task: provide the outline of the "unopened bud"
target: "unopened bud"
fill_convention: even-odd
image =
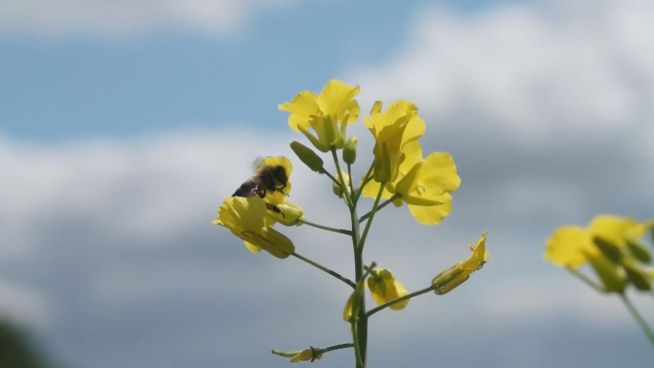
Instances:
[[[621,250],[618,246],[604,238],[596,236],[593,239],[593,243],[598,247],[602,254],[604,254],[609,260],[615,264],[619,264],[622,259],[622,254]]]
[[[333,182],[332,187],[334,194],[341,198],[343,197],[343,189],[342,191],[341,186],[339,183]],[[348,194],[349,196],[350,192],[349,181],[350,179],[348,174],[342,171],[341,172],[344,182],[345,190]]]
[[[627,245],[630,252],[635,258],[644,263],[650,263],[652,259],[650,251],[637,239],[627,239]]]
[[[290,146],[300,160],[312,170],[319,173],[323,173],[324,171],[323,167],[324,163],[322,159],[310,148],[294,140],[290,145]]]
[[[289,226],[301,225],[303,217],[303,210],[297,205],[289,201],[285,201],[277,205],[269,207],[269,213],[272,218],[276,221],[284,225]]]
[[[623,266],[627,277],[630,283],[635,286],[639,290],[643,291],[647,291],[652,290],[650,280],[648,279],[649,275],[636,264],[630,262],[626,262]]]
[[[344,161],[348,164],[353,164],[356,160],[356,153],[357,149],[358,137],[352,136],[346,140],[344,147],[342,156]]]
[[[589,255],[589,260],[593,269],[604,285],[604,291],[621,293],[625,290],[627,283],[624,274],[620,274],[620,269],[610,260],[606,257],[600,254],[601,255]]]
[[[461,264],[458,264],[440,273],[432,279],[432,287],[434,291],[437,295],[441,295],[445,294],[449,292],[461,284],[469,278],[469,274],[465,272]]]

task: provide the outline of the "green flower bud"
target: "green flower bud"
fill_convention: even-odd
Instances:
[[[619,264],[622,259],[622,253],[619,247],[611,242],[601,237],[595,236],[593,239],[593,243],[597,246],[604,256],[606,256],[609,260],[615,264]]]
[[[469,273],[464,272],[463,267],[459,264],[458,264],[440,273],[432,279],[432,287],[434,291],[437,295],[441,295],[445,294],[449,292],[464,282],[469,278]]]
[[[300,160],[312,170],[319,173],[324,173],[323,165],[323,161],[313,150],[297,141],[293,141],[290,146]]]
[[[332,185],[332,189],[335,195],[336,195],[340,198],[344,197],[343,196],[343,192],[341,189],[340,185],[336,184],[338,183],[333,183]],[[349,180],[350,180],[349,176],[346,172],[342,171],[341,172],[341,173],[345,182],[345,189],[348,194],[350,194]]]
[[[354,136],[352,136],[346,140],[342,156],[344,161],[348,164],[353,164],[356,160],[356,152],[357,148],[358,138]]]
[[[627,239],[627,246],[630,252],[635,258],[644,263],[650,263],[652,259],[650,251],[638,240],[634,239]]]
[[[624,275],[620,273],[621,270],[611,261],[602,255],[590,255],[589,253],[588,258],[593,269],[604,285],[604,290],[607,292],[614,292],[621,293],[625,290],[627,283]]]
[[[302,224],[303,215],[303,211],[300,207],[293,203],[288,201],[285,201],[277,205],[270,205],[268,213],[274,220],[284,225],[289,226],[294,226]]]
[[[631,262],[626,262],[623,266],[628,279],[631,284],[635,286],[639,290],[644,291],[648,291],[652,289],[650,281],[647,274],[636,264]]]

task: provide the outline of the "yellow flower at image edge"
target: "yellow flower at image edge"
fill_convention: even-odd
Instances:
[[[482,268],[489,258],[489,254],[485,246],[487,236],[484,232],[478,241],[470,247],[471,253],[470,258],[458,263],[434,277],[432,281],[432,287],[435,293],[439,295],[446,294],[467,280],[472,273]]]
[[[397,281],[389,270],[376,267],[368,278],[366,284],[371,293],[373,300],[379,305],[381,305],[408,294],[407,291],[401,282]],[[399,310],[404,308],[409,303],[409,298],[391,305],[390,308],[394,310]]]
[[[329,151],[332,147],[343,148],[345,141],[345,135],[346,125],[354,122],[358,117],[360,109],[358,103],[354,98],[359,92],[359,86],[352,87],[339,80],[330,80],[318,95],[310,91],[303,91],[294,97],[292,101],[278,105],[279,109],[290,113],[288,120],[289,127],[293,130],[304,134],[316,148],[323,152]],[[315,135],[308,130],[313,129]]]
[[[285,258],[294,252],[294,246],[290,239],[270,227],[273,221],[268,215],[266,204],[262,198],[256,196],[252,197],[228,197],[219,208],[218,216],[213,223],[227,228],[236,236],[243,240],[245,245],[250,252],[257,253],[262,249],[266,250],[274,256],[280,258]]]
[[[599,238],[611,243],[619,248],[623,248],[627,245],[627,241],[640,238],[647,231],[647,226],[629,218],[610,215],[599,215],[592,220],[587,228],[571,225],[560,227],[553,232],[546,243],[545,259],[559,266],[576,269],[589,262],[596,257],[602,257],[601,250],[594,244],[594,238]]]

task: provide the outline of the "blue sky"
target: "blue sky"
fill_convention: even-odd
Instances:
[[[251,256],[227,230],[209,225],[219,203],[247,177],[257,156],[284,154],[294,159],[293,198],[313,221],[346,226],[345,211],[331,193],[330,184],[295,161],[287,143],[304,138],[290,131],[277,105],[304,89],[319,90],[328,79],[336,77],[361,86],[360,104],[364,113],[375,99],[408,98],[416,103],[428,126],[422,141],[425,152],[445,150],[454,156],[463,185],[454,195],[454,210],[441,226],[427,228],[416,224],[405,208],[387,208],[375,220],[366,257],[393,271],[411,291],[422,288],[436,273],[468,255],[467,246],[487,230],[491,261],[464,285],[445,297],[422,296],[401,312],[380,313],[371,328],[371,367],[420,366],[552,367],[650,366],[651,349],[616,297],[598,295],[541,258],[545,240],[557,225],[586,223],[597,213],[611,213],[645,219],[654,217],[651,189],[654,185],[654,54],[652,50],[654,7],[650,1],[528,1],[372,2],[269,0],[203,2],[178,0],[109,2],[61,0],[55,9],[40,0],[0,4],[0,261],[0,313],[29,327],[51,355],[68,367],[287,367],[288,362],[270,355],[270,348],[290,349],[341,343],[349,336],[340,314],[349,290],[294,260],[279,261],[266,254]],[[323,261],[346,275],[352,268],[349,245],[340,238],[301,228],[282,228],[304,255]],[[369,164],[370,135],[360,124],[350,130],[361,138],[357,174]],[[351,352],[337,352],[314,364],[327,367],[352,364]],[[652,311],[651,299],[632,294],[644,311]]]
[[[13,29],[0,34],[0,52],[3,62],[0,78],[3,104],[0,117],[5,133],[16,137],[57,140],[94,135],[118,136],[192,127],[211,127],[228,124],[243,124],[271,128],[279,125],[280,115],[272,108],[301,88],[318,88],[324,81],[341,73],[347,66],[375,62],[395,53],[402,44],[410,18],[429,2],[376,2],[314,1],[301,5],[292,3],[277,9],[252,9],[252,15],[240,25],[236,34],[226,35],[194,31],[188,27],[171,25],[127,35],[95,34],[91,31],[59,34],[36,33],[26,25],[21,29]],[[441,4],[463,14],[479,11],[498,2],[466,1]]]

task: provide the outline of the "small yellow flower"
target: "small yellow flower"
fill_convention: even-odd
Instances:
[[[398,174],[401,163],[408,158],[404,150],[407,144],[418,140],[425,132],[425,121],[419,117],[417,107],[408,101],[400,100],[391,103],[386,111],[381,112],[381,102],[377,101],[373,107],[370,116],[364,119],[364,122],[374,137],[375,141],[374,153],[375,157],[373,174],[375,181],[382,183],[394,182]]]
[[[227,228],[236,236],[242,239],[247,249],[253,253],[257,253],[263,248],[277,258],[285,258],[294,252],[294,246],[290,239],[275,230],[271,228],[273,222],[268,213],[266,204],[262,198],[255,196],[253,197],[228,197],[219,208],[218,216],[213,223]]]
[[[339,80],[330,80],[318,95],[310,91],[303,91],[294,97],[292,101],[278,105],[279,110],[290,112],[288,123],[292,130],[303,133],[318,150],[326,152],[333,148],[342,148],[345,141],[345,132],[347,124],[353,123],[358,117],[360,109],[358,103],[354,98],[359,92],[359,86],[352,87]],[[315,135],[308,130],[313,129]]]
[[[379,305],[381,305],[408,294],[407,291],[401,282],[397,281],[389,270],[380,268],[376,268],[371,273],[367,280],[367,286],[371,293],[373,300]],[[409,298],[391,305],[389,308],[396,310],[401,310],[409,303]]]
[[[482,268],[483,265],[487,262],[489,255],[485,243],[487,237],[484,232],[476,244],[471,245],[470,249],[472,253],[468,259],[458,263],[434,277],[432,281],[432,286],[435,293],[441,295],[449,292],[467,280],[472,273]]]
[[[318,349],[311,347],[311,348],[303,350],[294,355],[290,360],[291,363],[296,363],[300,362],[307,361],[313,362],[314,360],[318,360],[322,357],[323,353],[322,349]]]
[[[611,243],[621,249],[626,246],[628,240],[640,238],[647,229],[647,225],[637,222],[633,219],[611,215],[599,215],[593,219],[587,228],[571,225],[560,227],[553,232],[546,243],[545,259],[559,266],[576,269],[589,262],[591,257],[602,256],[600,249],[594,244],[594,238],[599,238]]]

